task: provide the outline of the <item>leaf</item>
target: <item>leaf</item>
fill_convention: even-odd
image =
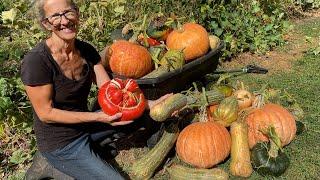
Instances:
[[[211,21],[210,25],[212,29],[217,29],[218,27],[218,23],[214,21]]]
[[[10,98],[8,97],[0,97],[0,110],[1,108],[4,112],[8,109],[10,109],[10,108],[13,104]]]
[[[79,9],[80,13],[86,12],[85,11],[87,7],[86,8],[86,4],[82,4],[84,5],[81,5]]]
[[[4,137],[5,135],[5,131],[4,126],[5,128],[4,123],[0,122],[0,138]]]
[[[20,149],[12,153],[11,157],[9,158],[9,162],[15,164],[20,164],[24,162],[26,159],[27,161],[27,155]]]
[[[11,175],[8,176],[8,180],[19,180],[24,179],[26,172],[24,171],[19,170],[21,171],[15,171],[15,173]]]
[[[269,31],[273,29],[273,24],[267,24],[269,25],[265,26],[265,31]]]
[[[2,14],[2,19],[5,23],[7,21],[11,22],[14,22],[14,19],[15,21],[17,16],[18,10],[17,8],[13,8],[8,11],[3,11]]]
[[[114,9],[115,12],[120,14],[124,14],[124,6],[119,6]]]
[[[216,28],[218,29],[214,29],[214,34],[218,36],[222,36],[221,35],[223,32],[224,31],[220,28]]]

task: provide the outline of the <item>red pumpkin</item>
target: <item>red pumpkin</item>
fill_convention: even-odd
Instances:
[[[117,78],[107,82],[99,89],[98,96],[98,102],[104,113],[109,115],[113,115],[121,111],[122,115],[120,121],[126,121],[133,120],[141,116],[145,110],[146,102],[145,98],[142,92],[139,88],[137,83],[133,79],[122,80]]]
[[[180,159],[187,163],[199,168],[210,168],[219,163],[223,161],[229,155],[231,148],[231,138],[229,133],[225,127],[217,123],[213,122],[197,122],[189,125],[183,129],[179,136],[177,140],[176,147],[176,151]]]
[[[112,71],[113,72],[120,75],[130,78],[134,78],[136,79],[141,77],[145,75],[150,72],[151,72],[153,65],[152,67],[152,62],[151,57],[147,49],[140,45],[132,43],[128,41],[122,40],[118,40],[112,44],[108,50],[109,64]]]
[[[297,130],[295,120],[293,115],[283,107],[279,105],[270,103],[265,105],[261,108],[254,109],[246,118],[246,122],[248,125],[248,136],[250,149],[259,142],[262,141],[269,141],[268,137],[264,133],[269,127],[273,126],[277,134],[280,138],[282,147],[288,144],[294,139]]]
[[[198,24],[194,23],[186,23],[180,28],[182,29],[173,30],[168,36],[166,40],[166,44],[169,49],[183,50],[185,57],[185,61],[190,61],[201,56],[205,55],[209,49],[209,39],[208,34],[205,28]]]

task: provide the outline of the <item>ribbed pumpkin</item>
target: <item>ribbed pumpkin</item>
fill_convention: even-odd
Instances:
[[[236,98],[232,96],[230,97],[228,97],[221,101],[216,110],[211,114],[214,121],[226,127],[228,127],[230,126],[232,122],[236,121],[238,117],[238,102]]]
[[[206,54],[209,49],[209,39],[208,34],[205,28],[198,24],[194,23],[186,23],[179,29],[173,30],[168,36],[166,42],[167,47],[170,49],[183,50],[185,57],[185,59],[187,62],[204,55],[205,54]]]
[[[219,124],[214,122],[197,122],[189,125],[183,129],[178,138],[176,145],[176,151],[180,159],[185,162],[199,168],[210,168],[219,163],[223,161],[229,155],[231,148],[231,138],[229,133],[226,128]]]
[[[113,72],[119,75],[121,75],[130,78],[139,78],[145,75],[151,71],[152,69],[152,62],[151,57],[147,49],[142,46],[123,40],[118,40],[112,44],[108,50],[108,54],[110,67],[112,71]]]
[[[281,145],[284,146],[290,143],[294,138],[297,130],[295,120],[293,115],[283,107],[279,105],[275,104],[269,103],[260,108],[255,109],[247,116],[246,121],[248,125],[248,136],[250,149],[259,142],[264,141],[268,141],[268,137],[261,132],[264,131],[273,126],[276,132],[279,136],[281,141]]]

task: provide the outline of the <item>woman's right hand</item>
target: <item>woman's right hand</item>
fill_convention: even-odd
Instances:
[[[126,125],[131,123],[134,121],[119,121],[120,117],[121,119],[122,113],[118,113],[114,115],[111,116],[106,114],[105,113],[101,111],[102,112],[96,112],[97,118],[95,119],[99,122],[107,123],[113,126],[124,125]]]

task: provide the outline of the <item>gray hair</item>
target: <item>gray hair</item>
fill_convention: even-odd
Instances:
[[[38,0],[37,5],[38,13],[38,17],[41,23],[42,20],[46,18],[44,7],[45,4],[47,0]],[[71,5],[70,6],[76,10],[78,10],[78,8],[76,4],[75,4],[73,0],[67,0],[67,3]]]

